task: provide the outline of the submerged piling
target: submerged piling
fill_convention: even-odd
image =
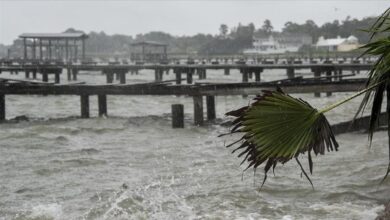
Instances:
[[[174,104],[171,106],[172,110],[172,128],[184,128],[184,108],[183,104]]]

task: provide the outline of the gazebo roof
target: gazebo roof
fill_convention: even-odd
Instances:
[[[139,42],[134,42],[129,45],[134,46],[140,46],[144,45],[151,46],[167,46],[167,44],[162,43],[154,41],[137,41]]]
[[[31,38],[50,39],[73,39],[88,38],[88,35],[87,35],[83,33],[24,33],[19,36],[21,38]]]

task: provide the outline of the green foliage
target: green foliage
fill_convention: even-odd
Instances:
[[[382,104],[385,90],[387,94],[387,109],[388,118],[390,119],[389,115],[390,111],[390,7],[379,17],[367,32],[371,34],[370,38],[371,42],[362,47],[365,51],[363,55],[367,54],[377,56],[378,58],[369,74],[366,86],[368,87],[376,84],[380,84],[375,89],[367,92],[358,110],[357,115],[364,110],[372,97],[372,102],[371,115],[369,127],[369,139],[371,143],[374,132],[378,124],[379,116],[382,108]],[[390,129],[388,129],[389,143],[389,165],[384,180],[390,172]],[[390,121],[388,123],[390,126]]]
[[[280,90],[276,91],[263,91],[262,95],[256,97],[251,105],[226,113],[226,115],[236,117],[233,123],[233,127],[231,133],[243,132],[244,134],[240,140],[228,146],[232,146],[239,142],[241,144],[233,151],[242,150],[238,157],[245,156],[242,163],[247,161],[249,164],[246,169],[251,167],[256,168],[265,162],[264,170],[265,174],[263,185],[267,177],[267,173],[271,167],[275,168],[278,163],[285,163],[292,159],[296,159],[303,172],[310,182],[311,181],[298,160],[298,156],[307,152],[310,171],[311,174],[313,170],[313,163],[311,157],[312,151],[316,155],[325,153],[325,149],[329,151],[337,150],[338,145],[328,122],[323,114],[312,107],[306,102],[300,99],[293,98]]]

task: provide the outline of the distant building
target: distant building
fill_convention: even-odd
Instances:
[[[360,46],[358,39],[354,36],[352,35],[347,38],[341,38],[339,35],[337,38],[333,38],[325,39],[323,36],[319,37],[317,44],[316,42],[316,47],[320,49],[324,49],[328,51],[337,51],[341,52],[350,51],[356,49]]]
[[[312,37],[308,35],[304,34],[281,34],[276,36],[272,36],[272,35],[267,38],[260,38],[254,37],[252,45],[254,46],[249,49],[243,51],[244,54],[282,54],[288,52],[296,52],[304,45],[312,45]]]

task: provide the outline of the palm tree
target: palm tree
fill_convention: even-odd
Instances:
[[[370,38],[371,42],[362,47],[365,51],[363,55],[367,54],[377,56],[378,58],[370,72],[367,80],[366,87],[376,84],[380,84],[372,90],[370,90],[366,93],[360,106],[357,115],[361,112],[363,112],[371,97],[373,101],[371,111],[371,115],[369,127],[369,135],[370,145],[371,145],[373,134],[378,124],[379,116],[381,110],[384,97],[384,91],[386,91],[387,97],[387,105],[386,110],[388,118],[388,133],[389,141],[388,145],[389,149],[389,165],[385,176],[382,181],[383,182],[390,172],[390,128],[389,130],[390,122],[390,47],[390,8],[388,8],[377,20],[369,30],[366,30],[372,34]]]
[[[242,163],[247,162],[249,163],[246,169],[251,168],[257,169],[260,165],[265,164],[264,169],[265,174],[262,185],[264,184],[267,178],[267,174],[270,169],[276,167],[278,163],[285,163],[294,158],[304,174],[311,184],[311,180],[303,168],[298,158],[302,154],[307,153],[310,172],[311,174],[313,170],[313,164],[311,156],[312,152],[316,155],[325,153],[325,149],[328,151],[338,150],[338,145],[327,119],[323,114],[360,95],[365,94],[361,105],[358,110],[358,113],[362,112],[369,101],[371,96],[373,96],[373,101],[369,131],[370,140],[372,140],[372,136],[378,120],[378,116],[380,112],[385,88],[387,92],[387,113],[390,114],[390,7],[380,16],[375,24],[368,31],[372,34],[371,37],[372,42],[362,47],[366,50],[364,54],[369,54],[379,56],[369,75],[365,89],[349,97],[323,109],[319,110],[312,107],[304,100],[293,98],[279,89],[275,91],[263,91],[262,95],[257,96],[251,104],[236,110],[226,113],[226,115],[235,117],[232,128],[229,134],[234,133],[243,133],[243,137],[226,147],[230,147],[240,143],[238,147],[232,151],[242,150],[238,157],[244,156]],[[384,179],[388,176],[390,164]],[[389,150],[390,148],[390,128],[389,131]],[[385,35],[383,37],[376,39],[379,35]],[[390,116],[388,123],[390,126]]]

